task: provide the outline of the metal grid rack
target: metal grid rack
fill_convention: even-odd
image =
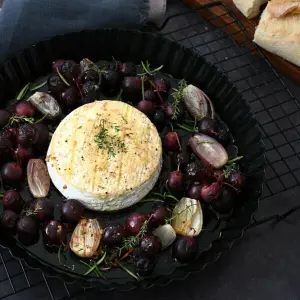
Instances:
[[[250,105],[259,123],[266,149],[266,155],[268,163],[266,170],[266,180],[261,207],[256,216],[257,220],[250,227],[275,219],[280,220],[286,217],[300,207],[296,205],[297,191],[296,187],[300,184],[300,106],[282,79],[266,59],[261,51],[251,41],[246,31],[233,14],[222,2],[216,2],[208,6],[202,7],[197,10],[192,10],[179,3],[180,13],[172,12],[160,29],[160,33],[166,37],[196,51],[227,74],[230,79],[238,88]],[[0,299],[12,300],[17,299],[51,299],[55,300],[72,299],[85,299],[87,291],[75,284],[66,284],[56,279],[48,277],[39,271],[30,269],[23,262],[13,259],[7,250],[0,249]],[[264,213],[264,203],[279,197],[287,197],[290,208],[286,213],[286,206],[282,207],[283,211],[272,211],[268,209],[268,213]],[[242,36],[238,45],[234,38],[235,34]],[[233,23],[238,30],[230,30]],[[98,294],[91,290],[90,294],[95,296]],[[199,16],[199,13],[205,15],[205,19]],[[226,24],[218,21],[226,19]],[[218,14],[214,14],[217,8]]]

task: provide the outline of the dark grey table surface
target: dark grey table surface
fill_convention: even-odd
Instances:
[[[146,291],[139,290],[130,292],[100,292],[96,290],[82,291],[77,285],[66,285],[55,279],[48,278],[39,271],[29,270],[26,266],[11,258],[7,250],[0,249],[0,297],[7,300],[28,299],[117,299],[174,299],[201,299],[212,300],[216,299],[241,300],[292,300],[300,299],[299,271],[300,267],[300,211],[296,211],[283,221],[274,226],[270,222],[247,230],[243,238],[235,244],[231,251],[223,255],[218,261],[201,272],[190,276],[184,281],[174,282],[165,287],[155,287]],[[236,46],[232,47],[228,44],[228,39],[219,31],[203,22],[195,15],[177,17],[169,22],[163,32],[169,38],[182,42],[189,47],[193,46],[202,54],[225,71],[236,84],[249,102],[261,126],[266,146],[268,163],[266,183],[260,207],[255,216],[257,220],[276,214],[281,214],[300,203],[300,171],[300,144],[299,139],[300,111],[293,98],[284,90],[277,87],[284,87],[273,71],[268,67],[265,75],[261,68],[265,68],[266,62],[254,60],[252,66],[246,64],[247,71],[243,66],[243,60],[251,61],[248,54],[236,57],[236,53],[241,53],[245,50]],[[185,11],[186,7],[178,0],[169,1],[168,14]],[[280,76],[296,98],[300,99],[300,87],[288,79]],[[13,278],[9,281],[7,272]],[[24,267],[27,277],[23,276]],[[194,22],[196,26],[188,26]],[[244,72],[250,72],[249,76]]]

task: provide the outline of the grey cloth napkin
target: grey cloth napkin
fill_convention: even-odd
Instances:
[[[0,12],[0,63],[6,60],[13,55],[25,48],[39,41],[61,34],[80,31],[86,29],[93,29],[107,27],[131,27],[144,24],[148,21],[157,21],[161,19],[165,13],[166,9],[166,0],[4,0],[3,6]]]

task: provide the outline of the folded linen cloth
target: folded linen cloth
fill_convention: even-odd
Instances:
[[[23,49],[39,41],[61,34],[80,31],[86,29],[93,29],[107,27],[121,27],[130,28],[138,25],[142,25],[149,21],[153,22],[158,21],[164,16],[166,9],[166,0],[4,0],[3,6],[0,12],[0,63],[6,60]]]

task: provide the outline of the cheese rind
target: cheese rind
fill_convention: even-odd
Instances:
[[[111,211],[126,208],[138,202],[153,188],[159,176],[162,165],[162,147],[160,137],[155,127],[146,115],[128,104],[118,101],[104,100],[106,101],[97,101],[80,107],[69,114],[60,124],[53,135],[47,154],[47,167],[53,183],[60,192],[68,199],[76,199],[80,201],[89,209],[101,211]],[[107,131],[107,136],[124,143],[124,149],[114,146],[110,154],[106,147],[100,149],[95,139],[104,124]]]

